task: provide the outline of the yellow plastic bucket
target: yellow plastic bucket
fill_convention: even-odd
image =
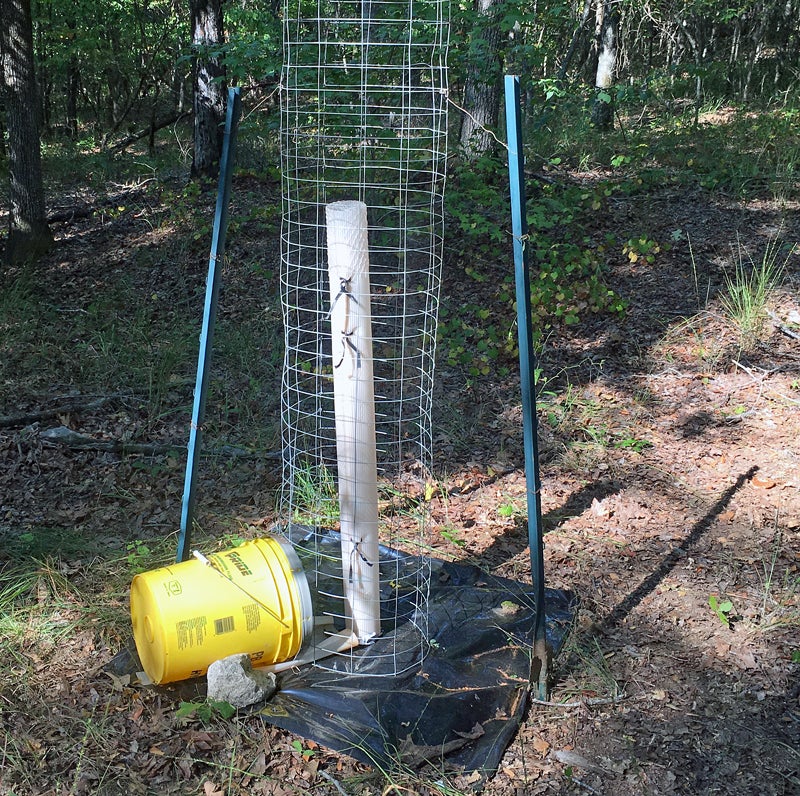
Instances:
[[[313,611],[309,587],[300,561],[290,544],[275,537],[267,537],[247,542],[233,549],[136,575],[131,584],[131,613],[135,643],[145,673],[156,685],[202,675],[214,661],[238,653],[247,653],[255,665],[265,665],[289,660],[295,656],[313,629]]]

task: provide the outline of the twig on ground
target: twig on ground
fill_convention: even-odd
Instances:
[[[141,443],[127,442],[113,439],[107,440],[99,440],[87,435],[81,434],[62,426],[40,432],[39,437],[45,442],[53,444],[59,444],[72,449],[100,451],[122,454],[135,454],[153,456],[185,452],[186,445]],[[207,449],[203,452],[209,455],[219,455],[232,457],[278,459],[281,454],[273,451],[253,451],[229,445],[224,445],[219,447]]]
[[[577,785],[583,788],[588,792],[592,794],[597,794],[597,796],[600,796],[599,791],[598,791],[586,783],[574,777],[571,777],[571,781]]]
[[[96,397],[87,401],[85,397],[81,397],[50,408],[31,412],[0,416],[0,428],[20,426],[25,426],[35,422],[51,419],[60,415],[64,415],[78,411],[87,411],[97,409],[109,401],[118,398],[128,396],[114,395]]]
[[[797,332],[791,329],[783,323],[779,317],[772,311],[768,310],[769,317],[774,321],[776,329],[793,339],[800,340],[800,333]]]
[[[566,703],[537,699],[539,698],[531,698],[531,703],[545,706],[565,708],[576,708],[580,707],[606,705],[619,703],[627,698],[627,694],[621,694],[614,697],[602,698],[588,698]]]
[[[94,214],[95,208],[90,205],[82,205],[62,209],[49,214],[46,219],[48,224],[59,223],[69,223],[75,220],[87,218]]]
[[[765,370],[762,376],[758,377],[753,373],[753,369],[746,366],[733,359],[733,364],[745,372],[755,381],[759,382],[759,398],[763,390],[763,381],[769,376],[784,369],[786,366],[780,366],[769,370]],[[775,394],[782,399],[795,404],[800,404],[798,400],[790,397],[772,388],[768,397]]]
[[[782,393],[781,392],[773,391],[774,394],[784,400],[794,404],[800,404],[800,400],[793,398]]]
[[[332,784],[335,789],[343,796],[348,796],[347,792],[343,788],[341,784],[331,775],[326,771],[322,769],[318,769],[318,774],[323,778]]]

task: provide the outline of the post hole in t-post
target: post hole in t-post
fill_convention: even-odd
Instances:
[[[426,644],[426,601],[430,572],[418,548],[426,530],[425,486],[430,478],[432,387],[442,257],[443,199],[446,155],[448,0],[284,0],[284,64],[281,83],[282,247],[281,289],[285,332],[285,357],[282,386],[283,478],[281,514],[310,579],[317,618],[327,622],[327,656],[317,665],[392,675],[417,664]],[[359,265],[341,256],[342,235],[350,235]]]

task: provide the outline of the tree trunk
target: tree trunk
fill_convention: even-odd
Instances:
[[[78,98],[80,71],[78,60],[73,52],[69,57],[66,75],[66,96],[65,107],[66,125],[70,136],[74,141],[78,136]],[[72,41],[74,41],[76,26],[75,19],[67,19],[67,25]]]
[[[52,246],[53,239],[46,221],[42,176],[37,94],[34,66],[31,9],[30,0],[0,0],[0,54],[2,58],[7,120],[10,187],[9,233],[5,257],[10,264],[34,259]]]
[[[477,0],[476,12],[478,16],[473,29],[470,64],[464,87],[464,101],[465,113],[462,120],[460,143],[468,160],[475,160],[492,149],[494,139],[491,130],[497,126],[500,106],[500,91],[502,76],[502,64],[500,50],[502,39],[502,32],[499,23],[503,5],[502,0]]]
[[[598,0],[598,16],[599,42],[598,57],[595,83],[596,93],[591,116],[591,120],[596,129],[600,131],[607,131],[613,129],[613,117],[614,113],[613,96],[611,92],[615,77],[617,54],[617,15],[614,5],[614,0]]]
[[[0,66],[0,163],[6,160],[7,156],[6,143],[5,144],[6,134],[5,115],[6,116],[4,92],[4,85],[2,75],[2,69]],[[2,47],[0,42],[0,63],[2,59]]]
[[[589,20],[591,9],[591,3],[587,0],[579,22],[574,32],[567,51],[558,69],[558,80],[564,83],[569,68],[580,43],[583,38],[583,33]]]
[[[193,75],[194,145],[192,176],[213,178],[217,175],[222,146],[225,103],[224,69],[219,60],[210,53],[215,47],[222,44],[224,36],[223,25],[222,0],[191,0],[192,30],[192,40],[194,56]]]

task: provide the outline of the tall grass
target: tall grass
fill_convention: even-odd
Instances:
[[[740,349],[745,352],[750,352],[763,340],[769,306],[785,275],[787,259],[793,248],[783,261],[778,259],[782,249],[781,243],[776,238],[769,241],[760,260],[754,261],[738,240],[734,253],[734,270],[725,276],[725,287],[720,297],[720,304],[723,314],[736,332]]]

